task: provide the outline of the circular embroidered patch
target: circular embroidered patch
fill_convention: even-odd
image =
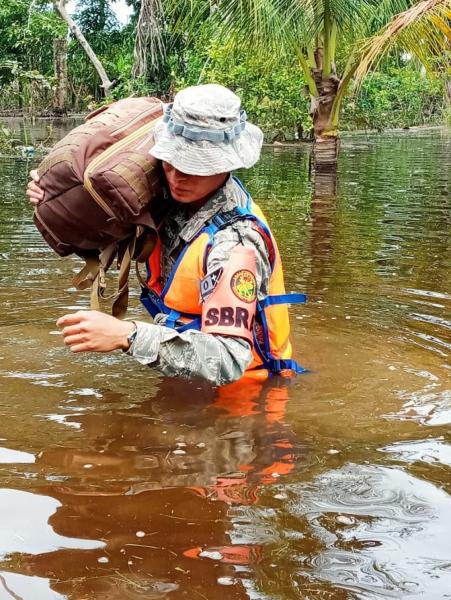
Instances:
[[[254,275],[251,271],[243,269],[238,271],[232,276],[231,283],[231,288],[235,296],[239,299],[247,303],[251,303],[255,301],[257,296],[256,287],[256,280]]]

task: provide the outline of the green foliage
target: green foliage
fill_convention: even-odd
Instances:
[[[437,122],[443,122],[445,104],[443,90],[443,82],[439,80],[430,80],[418,69],[410,65],[403,67],[390,67],[385,70],[373,73],[365,82],[358,96],[344,104],[342,114],[341,129],[378,129],[402,127],[406,127]]]
[[[94,47],[96,39],[103,37],[110,32],[119,29],[119,24],[114,12],[108,0],[78,0],[77,7],[77,11],[74,17],[86,37],[89,38],[90,44]]]
[[[41,6],[37,3],[32,3],[28,0],[10,0],[7,2],[3,2],[0,7],[0,55],[3,60],[12,60],[17,62],[24,71],[37,71],[44,74],[52,71],[53,66],[53,38],[67,35],[67,27],[57,16],[54,11],[46,6]],[[0,74],[0,84],[10,81],[14,78],[3,70]]]
[[[0,110],[15,109],[33,112],[43,110],[50,106],[52,101],[53,69],[53,39],[67,35],[67,27],[45,3],[41,2],[32,3],[28,0],[11,0],[0,4]]]
[[[280,64],[289,65],[294,56],[298,61],[315,104],[314,121],[316,135],[333,134],[338,126],[341,105],[353,78],[358,76],[362,82],[369,68],[373,66],[395,46],[408,50],[435,72],[436,57],[446,49],[446,37],[449,33],[447,6],[451,0],[437,0],[433,3],[405,0],[287,0],[261,0],[257,1],[227,0],[213,4],[208,0],[166,0],[173,11],[180,11],[180,4],[184,8],[182,18],[177,26],[180,31],[187,31],[188,39],[196,38],[198,30],[213,25],[217,37],[246,55],[277,56]],[[346,60],[341,64],[336,60],[346,55]]]
[[[68,50],[68,68],[74,107],[77,112],[91,108],[90,103],[103,101],[102,89],[99,88],[100,80],[90,61],[80,46],[77,40],[71,38]],[[133,56],[133,45],[130,38],[126,36],[124,30],[118,30],[108,33],[108,42],[103,49],[96,52],[111,80],[116,80],[119,84],[130,81]],[[120,85],[125,95],[131,95],[125,90],[126,86]]]
[[[10,60],[0,62],[0,74],[5,71],[8,75],[9,82],[2,86],[2,94],[0,94],[0,109],[7,110],[13,107],[17,107],[26,112],[34,113],[37,110],[41,110],[51,105],[53,90],[52,92],[53,78],[47,78],[36,70],[24,70],[18,62]]]
[[[133,52],[133,32],[128,28],[120,28],[110,1],[106,0],[78,0],[74,17],[90,45],[103,65],[111,80],[121,81],[129,80],[131,71]],[[73,101],[75,109],[79,111],[92,108],[93,102],[100,102],[104,100],[99,85],[100,81],[90,61],[76,39],[72,38],[69,43],[68,56],[69,77],[72,85]]]
[[[70,38],[68,53],[70,108],[76,112],[90,110],[100,103],[132,95],[155,95],[167,100],[180,88],[200,83],[217,82],[232,88],[240,97],[250,119],[264,130],[267,141],[305,139],[310,136],[312,124],[309,114],[309,99],[305,91],[306,81],[293,45],[296,40],[288,35],[276,52],[270,53],[262,47],[238,47],[236,41],[219,39],[220,24],[208,18],[216,14],[215,4],[207,0],[179,0],[171,14],[168,0],[164,2],[165,18],[161,21],[167,54],[166,62],[139,80],[132,79],[135,28],[140,5],[139,0],[127,0],[135,12],[130,24],[120,27],[114,15],[114,0],[77,0],[75,17],[115,86],[110,91],[110,98],[103,97],[98,76],[76,39]],[[55,82],[53,72],[53,39],[67,36],[67,26],[55,13],[50,3],[43,0],[10,0],[0,3],[0,111],[13,109],[31,112],[44,112],[51,108]],[[378,71],[367,80],[360,95],[344,101],[341,125],[343,129],[363,128],[402,127],[441,120],[444,116],[442,83],[424,78],[413,61],[404,67],[390,59],[381,64]],[[361,0],[346,4],[341,0],[331,4],[337,12],[341,34],[337,48],[336,60],[340,73],[346,67],[355,37],[372,33],[386,23],[390,7],[399,0],[383,0],[385,18],[374,21],[374,11],[367,8],[373,16],[365,25],[356,17]],[[188,29],[178,29],[185,10],[189,22],[187,6],[202,5],[204,11],[199,19],[191,19],[195,35],[188,35]],[[305,34],[298,20],[295,35]],[[221,5],[236,4],[235,0],[228,0]],[[379,3],[375,0],[367,1],[374,7]],[[270,19],[266,22],[274,28],[274,22]],[[349,14],[346,20],[344,11],[345,7]]]
[[[451,104],[448,103],[445,107],[443,113],[443,118],[444,124],[445,122],[447,126],[451,127]]]
[[[228,45],[211,42],[207,45],[199,44],[199,51],[197,48],[188,53],[183,64],[175,64],[173,72],[176,90],[200,83],[218,83],[233,89],[240,98],[250,120],[260,126],[265,132],[267,141],[310,137],[311,121],[308,111],[309,100],[302,92],[306,84],[301,71],[294,62],[290,65],[280,63],[275,59],[256,54],[243,55],[237,53]]]

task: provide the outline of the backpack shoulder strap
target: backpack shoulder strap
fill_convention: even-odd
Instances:
[[[229,211],[223,212],[216,215],[212,218],[202,231],[209,234],[209,240],[206,247],[203,266],[205,273],[208,255],[213,245],[214,238],[218,231],[222,230],[234,223],[245,220],[251,221],[255,223],[255,227],[265,243],[270,260],[271,270],[273,270],[275,261],[276,253],[275,247],[270,230],[267,225],[247,208],[235,207]]]

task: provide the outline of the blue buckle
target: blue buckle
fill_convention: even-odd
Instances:
[[[300,365],[294,360],[292,359],[269,359],[265,365],[272,373],[276,374],[280,374],[284,370],[291,370],[298,374],[306,373],[309,371]]]
[[[241,209],[239,207],[235,207],[229,211],[214,215],[209,222],[219,229],[236,221],[241,219],[245,216],[245,212]]]
[[[215,215],[211,220],[211,221],[215,226],[219,228],[223,226],[225,223],[225,221],[221,215]]]
[[[180,312],[174,310],[170,310],[170,311],[165,322],[165,326],[172,329],[176,328],[176,323],[178,319],[179,319],[181,315]]]

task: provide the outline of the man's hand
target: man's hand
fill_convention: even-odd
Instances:
[[[31,180],[28,184],[26,192],[27,195],[31,204],[36,205],[44,199],[44,191],[38,186],[39,180],[39,176],[37,170],[31,170],[30,173]]]
[[[77,312],[63,316],[56,323],[58,327],[62,328],[62,332],[64,337],[64,343],[69,346],[72,352],[107,352],[120,349],[128,350],[129,346],[127,338],[134,330],[135,326],[133,322],[127,321],[123,321],[111,316],[97,311],[77,311]]]

